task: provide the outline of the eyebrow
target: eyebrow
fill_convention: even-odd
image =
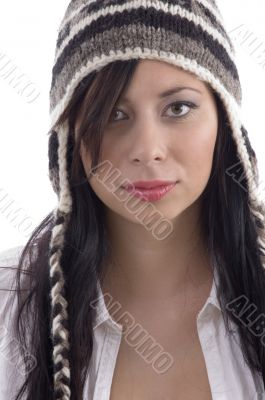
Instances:
[[[178,93],[179,92],[183,90],[190,90],[195,91],[199,93],[203,93],[199,90],[191,87],[181,86],[177,86],[159,94],[159,98],[164,98],[172,94]]]
[[[159,94],[158,97],[162,99],[163,98],[167,97],[171,95],[179,92],[185,90],[191,90],[199,93],[201,94],[203,93],[199,90],[191,87],[183,86],[178,86],[167,90]],[[123,97],[122,100],[124,102],[130,103],[130,99],[126,98],[128,97]]]

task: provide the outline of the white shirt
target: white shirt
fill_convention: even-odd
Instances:
[[[235,324],[231,321],[231,326],[236,331],[231,335],[227,336],[219,302],[216,295],[216,288],[213,280],[210,294],[197,316],[197,329],[204,357],[213,400],[265,400],[265,393],[261,377],[255,371],[254,375],[245,362],[239,344],[239,338]],[[94,346],[83,395],[83,400],[109,400],[113,375],[122,335],[121,325],[114,321],[107,310],[106,303],[109,299],[104,298],[98,282],[99,301],[95,303],[96,317],[94,324]],[[12,317],[15,311],[16,303],[10,304],[10,291],[0,290],[0,327],[1,331],[0,344],[0,400],[12,400],[19,386],[24,380],[16,351],[16,344],[12,338]],[[16,267],[19,254],[24,247],[19,246],[0,253],[0,289],[11,289],[12,280],[15,274],[15,270],[4,267]],[[216,278],[218,283],[218,277],[215,273]]]

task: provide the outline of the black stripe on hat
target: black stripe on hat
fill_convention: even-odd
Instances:
[[[88,15],[104,10],[104,6],[108,6],[113,5],[115,6],[124,5],[124,0],[111,0],[107,2],[104,0],[98,0],[93,3],[86,5],[81,9],[77,16],[78,20],[76,23],[84,18]],[[57,48],[59,48],[66,37],[70,34],[71,27],[74,17],[68,22],[67,22],[63,29],[59,33],[57,41]],[[179,5],[190,12],[192,12],[191,0],[182,0],[180,5],[180,0],[160,0],[167,5],[170,4],[174,6]]]
[[[100,17],[75,35],[64,49],[53,68],[52,85],[54,85],[56,78],[60,73],[66,63],[71,62],[71,58],[79,49],[82,43],[90,41],[92,37],[105,31],[113,27],[119,28],[125,25],[129,25],[134,22],[143,25],[144,29],[151,27],[156,29],[160,27],[178,34],[184,38],[190,38],[199,43],[206,43],[210,51],[223,65],[231,74],[235,80],[239,80],[237,69],[224,47],[201,27],[188,20],[177,15],[173,16],[160,11],[158,12],[152,7],[147,10],[141,7],[138,9],[129,11],[125,10],[122,14],[115,18],[115,14]],[[141,31],[141,25],[138,30]]]
[[[210,22],[214,28],[215,28],[221,33],[231,46],[231,42],[230,38],[224,28],[217,20],[215,16],[211,13],[209,9],[206,8],[203,4],[199,3],[198,2],[198,6],[202,11],[207,19],[209,19]]]

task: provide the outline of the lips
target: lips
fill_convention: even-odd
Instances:
[[[161,184],[154,187],[149,188],[137,187],[130,187],[133,185],[126,185],[128,186],[123,188],[134,196],[139,198],[145,201],[155,201],[159,200],[166,195],[169,191],[173,189],[178,182],[173,182],[173,183],[161,185]]]
[[[176,181],[162,180],[153,180],[151,181],[136,181],[131,183],[131,184],[123,186],[122,187],[126,189],[152,189],[160,187],[166,187],[170,185],[172,185],[176,183]]]

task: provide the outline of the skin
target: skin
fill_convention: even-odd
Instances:
[[[131,102],[120,101],[104,133],[102,152],[102,160],[108,160],[122,173],[115,183],[117,188],[126,177],[129,181],[161,179],[180,181],[165,197],[153,203],[163,216],[172,222],[173,230],[169,236],[160,241],[145,228],[113,193],[94,176],[90,180],[90,185],[96,194],[106,206],[106,222],[112,248],[114,262],[107,266],[108,270],[103,291],[109,292],[117,299],[131,309],[141,307],[148,311],[154,308],[165,307],[170,311],[171,304],[182,303],[184,294],[198,295],[198,290],[207,290],[203,292],[208,296],[212,280],[209,263],[198,220],[201,207],[200,196],[206,187],[211,171],[218,126],[217,108],[213,95],[206,83],[194,75],[177,67],[161,61],[141,60],[124,96]],[[81,145],[80,154],[87,176],[90,170],[91,160],[89,153]],[[199,91],[186,89],[161,99],[158,94],[177,86],[186,86]],[[175,106],[171,104],[177,101],[182,102],[188,101],[198,106],[195,110],[185,105]]]

